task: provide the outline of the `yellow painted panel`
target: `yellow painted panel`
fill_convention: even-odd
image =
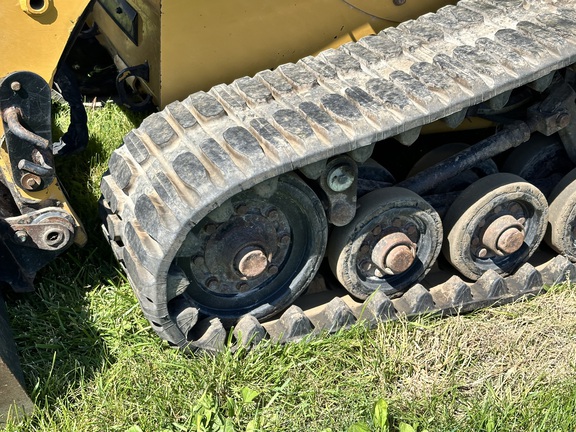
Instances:
[[[21,6],[21,2],[13,0],[0,0],[0,51],[1,55],[0,68],[0,78],[11,72],[22,70],[32,71],[43,77],[46,81],[51,82],[64,49],[75,26],[90,0],[45,0],[45,11],[41,13],[26,13]]]
[[[187,0],[168,0],[161,4],[161,90],[160,101],[162,107],[176,99],[182,99],[192,92],[201,89],[205,90],[218,83],[228,83],[237,77],[254,74],[259,71],[301,58],[380,30],[394,23],[366,13],[342,0],[259,0],[241,1],[232,3],[228,0],[216,0],[191,2]],[[395,7],[391,0],[377,0],[385,6],[377,9],[382,12],[389,7],[396,15],[382,14],[400,19],[415,17],[454,1],[443,0],[415,1],[408,0],[405,6]]]

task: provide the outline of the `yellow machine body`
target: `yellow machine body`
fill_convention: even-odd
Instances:
[[[255,0],[232,3],[225,0],[194,2],[187,0],[130,0],[130,4],[138,14],[138,35],[135,42],[126,34],[100,2],[95,3],[93,15],[101,34],[101,41],[116,55],[118,64],[132,66],[148,62],[151,78],[143,84],[154,97],[154,102],[161,108],[175,100],[181,100],[196,90],[206,90],[219,83],[228,83],[241,76],[250,76],[261,70],[268,69],[363,37],[445,5],[457,2],[448,0],[408,1],[397,7],[392,0],[380,1],[359,0],[348,2],[341,0],[311,0],[283,1]]]

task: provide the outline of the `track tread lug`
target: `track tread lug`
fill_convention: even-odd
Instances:
[[[455,275],[450,278],[450,279],[440,286],[432,288],[430,291],[436,305],[442,310],[451,309],[459,309],[473,302],[472,294],[470,286],[463,281],[459,276]]]
[[[402,313],[409,316],[433,311],[437,309],[432,296],[428,290],[420,284],[416,284],[402,295],[400,298],[392,300],[394,307],[398,313]]]
[[[240,346],[247,347],[253,346],[261,342],[265,338],[267,337],[267,332],[255,317],[251,315],[243,316],[234,327],[233,334],[237,342]]]
[[[349,327],[357,321],[350,307],[342,300],[338,297],[336,297],[327,304],[318,320],[314,322],[315,329],[318,331],[325,331],[329,333],[333,333],[340,329]]]
[[[364,302],[362,311],[358,320],[367,320],[372,325],[379,322],[391,320],[397,316],[391,299],[381,291],[377,290]]]
[[[219,352],[223,350],[225,346],[227,338],[227,333],[221,322],[218,318],[209,318],[201,321],[194,327],[190,333],[192,340],[188,343],[186,348],[195,351]]]
[[[313,332],[313,325],[309,319],[299,307],[292,305],[283,314],[278,323],[279,329],[278,333],[279,337],[279,342],[282,343],[298,340]]]
[[[524,263],[513,275],[506,278],[506,284],[510,293],[517,294],[519,295],[524,293],[538,291],[542,289],[543,283],[542,275],[529,263]]]
[[[548,262],[540,273],[541,273],[543,284],[547,286],[550,286],[568,281],[572,281],[576,280],[576,268],[574,264],[570,262],[570,260],[564,256],[558,255]]]
[[[505,296],[508,292],[504,278],[493,270],[489,269],[472,285],[471,289],[473,297],[475,301],[497,299]]]

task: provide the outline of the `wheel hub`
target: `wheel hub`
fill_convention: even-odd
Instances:
[[[235,262],[235,267],[241,275],[247,278],[253,278],[258,276],[264,272],[268,268],[269,261],[263,250],[256,247],[250,246],[244,248],[236,255]]]
[[[372,260],[375,264],[383,269],[385,273],[392,275],[399,274],[407,270],[413,264],[416,254],[416,246],[404,232],[395,232],[386,235],[379,240],[372,250]]]
[[[525,232],[524,227],[521,222],[511,215],[503,215],[494,220],[486,229],[483,235],[482,240],[483,245],[499,256],[503,256],[513,254],[521,248],[525,240]]]

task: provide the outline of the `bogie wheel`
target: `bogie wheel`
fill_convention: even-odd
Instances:
[[[573,169],[561,180],[553,191],[550,197],[550,209],[548,229],[546,235],[546,242],[555,250],[560,253],[564,254],[572,261],[576,261],[576,169]]]
[[[473,280],[477,279],[485,272],[491,269],[502,275],[510,274],[522,264],[528,260],[540,243],[545,233],[548,214],[548,207],[545,197],[537,188],[516,175],[505,173],[498,173],[483,178],[471,185],[453,202],[446,215],[444,222],[446,237],[443,248],[444,254],[454,267],[465,276]]]
[[[178,292],[168,293],[170,310],[181,310],[187,307],[197,308],[202,316],[218,316],[226,326],[232,324],[240,317],[248,313],[259,319],[265,319],[288,307],[305,289],[316,273],[325,253],[327,238],[327,221],[321,202],[310,188],[295,175],[283,175],[267,189],[261,190],[254,188],[237,194],[209,214],[189,232],[171,265],[170,272],[186,282],[177,284]]]
[[[335,228],[331,234],[328,250],[328,258],[332,270],[340,282],[354,297],[365,299],[378,289],[389,295],[394,295],[407,289],[423,278],[435,261],[441,249],[442,235],[442,227],[440,217],[430,205],[415,193],[403,188],[392,187],[372,191],[358,200],[359,206],[354,220],[346,226]]]

